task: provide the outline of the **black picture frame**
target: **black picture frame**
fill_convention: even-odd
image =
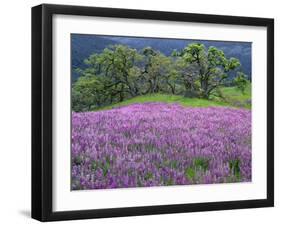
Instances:
[[[274,206],[274,19],[260,18],[195,14],[171,12],[151,11],[110,8],[106,8],[75,6],[57,5],[43,4],[32,8],[32,218],[42,221],[49,221],[115,217],[156,214],[161,214],[202,211],[221,210],[266,207]],[[265,199],[217,202],[186,204],[175,204],[156,206],[150,206],[123,208],[100,209],[86,210],[79,210],[56,212],[52,211],[52,144],[52,113],[53,107],[52,80],[52,19],[54,14],[74,15],[139,19],[204,23],[231,25],[236,25],[259,26],[267,28],[267,173],[267,198]]]

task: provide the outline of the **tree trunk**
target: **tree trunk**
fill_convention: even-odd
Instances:
[[[124,100],[124,84],[122,84],[121,87],[120,96],[119,94],[120,102]]]
[[[208,80],[204,79],[202,79],[200,83],[201,83],[202,94],[201,94],[204,99],[208,99],[209,98],[209,94],[208,89],[209,89]]]

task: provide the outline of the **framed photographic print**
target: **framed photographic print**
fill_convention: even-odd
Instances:
[[[268,207],[274,204],[274,19],[194,14],[183,13],[43,4],[32,8],[32,217],[41,221],[47,221],[127,216],[245,208]]]

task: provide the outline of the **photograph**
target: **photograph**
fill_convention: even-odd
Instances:
[[[220,40],[181,39],[160,37],[140,37],[71,33],[70,43],[71,53],[71,131],[71,191],[98,189],[133,188],[160,186],[200,185],[231,183],[248,183],[252,181],[252,116],[251,112],[252,94],[252,43]]]

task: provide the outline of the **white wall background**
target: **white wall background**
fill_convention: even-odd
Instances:
[[[1,29],[0,40],[0,104],[1,108],[0,115],[0,206],[0,225],[38,225],[38,222],[30,218],[30,198],[31,181],[30,177],[31,159],[31,77],[31,50],[31,7],[44,2],[33,0],[23,1],[17,0],[1,1],[0,25]],[[123,225],[184,225],[225,225],[229,226],[236,225],[259,225],[274,224],[280,221],[281,205],[281,166],[277,164],[281,156],[281,108],[278,103],[281,97],[281,89],[276,85],[281,84],[281,67],[278,63],[281,59],[281,20],[280,7],[277,0],[255,1],[236,0],[229,2],[222,0],[198,0],[194,1],[182,0],[165,1],[161,0],[97,0],[93,1],[87,0],[64,0],[56,1],[52,0],[43,3],[68,4],[108,7],[131,8],[151,10],[176,11],[198,13],[218,14],[275,18],[275,94],[275,166],[275,187],[276,193],[275,208],[267,208],[196,213],[161,215],[91,220],[61,222],[51,223],[58,225]]]

